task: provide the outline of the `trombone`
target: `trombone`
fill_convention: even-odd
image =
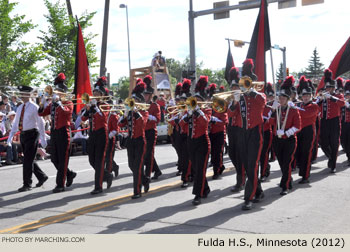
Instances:
[[[114,111],[116,112],[120,112],[126,109],[125,105],[123,104],[112,105],[110,104],[103,104],[99,106],[101,107],[100,108],[102,112],[110,112]]]
[[[263,90],[264,88],[265,82],[252,81],[252,79],[248,76],[242,76],[239,81],[239,85],[245,88],[246,89],[254,88],[255,90],[259,92]]]

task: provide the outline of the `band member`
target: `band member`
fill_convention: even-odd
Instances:
[[[223,159],[224,147],[226,132],[226,125],[228,121],[227,115],[226,111],[222,112],[218,112],[212,109],[212,115],[209,124],[209,135],[211,147],[211,162],[213,166],[214,175],[213,175],[212,179],[218,179],[225,169],[225,167],[223,164]],[[211,83],[208,90],[209,92],[209,97],[211,97],[215,94],[216,90],[216,83]]]
[[[259,202],[264,198],[264,194],[258,176],[259,161],[263,143],[262,129],[263,119],[263,113],[266,103],[265,94],[256,92],[253,88],[250,88],[243,93],[237,93],[233,95],[233,101],[230,106],[230,110],[237,116],[237,124],[240,129],[240,134],[238,134],[239,155],[248,178],[245,185],[244,201],[245,200],[242,210],[250,210],[252,207],[252,202]],[[246,59],[243,64],[242,72],[242,76],[248,76],[253,81],[257,79],[257,76],[252,72],[254,67],[253,60],[251,59]]]
[[[238,143],[238,137],[242,129],[238,125],[237,114],[235,110],[231,110],[235,106],[228,106],[228,123],[227,130],[229,146],[228,147],[228,152],[230,159],[236,170],[236,185],[230,190],[233,192],[238,192],[243,190],[246,180],[245,175],[245,169],[244,171],[242,160],[240,159],[239,150],[240,147]],[[229,71],[231,91],[237,90],[236,91],[240,92],[239,81],[239,71],[237,67],[232,67]]]
[[[144,94],[145,102],[150,105],[148,112],[148,119],[145,130],[146,146],[146,151],[144,159],[144,163],[146,167],[145,174],[147,177],[151,177],[152,172],[154,172],[152,179],[158,179],[158,177],[162,175],[162,173],[159,168],[154,155],[155,147],[157,140],[157,124],[159,123],[161,115],[160,114],[160,106],[156,102],[156,100],[152,100],[152,97],[154,90],[151,86],[152,77],[148,74],[144,79],[144,83],[146,84],[146,88]]]
[[[326,69],[324,73],[325,78],[324,79],[326,91],[320,98],[317,103],[320,107],[321,111],[320,138],[321,148],[329,160],[328,163],[328,168],[330,168],[332,173],[336,173],[336,163],[338,150],[339,146],[340,128],[340,110],[345,104],[342,93],[338,95],[334,93],[335,89],[335,82],[332,78],[332,70]]]
[[[188,105],[187,113],[181,118],[180,123],[181,127],[188,127],[188,135],[187,142],[191,164],[194,171],[194,182],[192,194],[196,196],[192,202],[193,205],[197,205],[201,204],[201,198],[206,198],[210,192],[210,189],[206,177],[207,164],[210,151],[210,143],[208,135],[208,124],[210,120],[211,113],[211,109],[201,109],[197,104],[195,107],[193,103]],[[205,89],[208,84],[208,76],[200,76],[200,77],[196,85],[194,97],[199,101],[205,101],[206,97]]]
[[[336,80],[336,94],[343,94],[344,96],[344,79],[340,77],[339,76]]]
[[[276,100],[271,107],[275,110],[272,120],[276,130],[274,132],[273,144],[277,159],[281,169],[282,173],[282,177],[280,182],[280,186],[282,190],[280,194],[281,196],[287,195],[289,191],[292,187],[292,178],[291,174],[292,170],[292,163],[296,149],[297,144],[296,133],[300,130],[301,126],[301,122],[299,112],[289,100],[291,99],[292,90],[291,88],[294,83],[294,76],[289,76],[284,82],[281,87],[279,98],[279,104]]]
[[[297,133],[297,147],[295,155],[296,161],[298,165],[299,169],[299,175],[302,179],[299,184],[309,183],[309,179],[311,166],[312,152],[316,138],[316,119],[318,115],[319,111],[319,107],[316,103],[312,102],[312,89],[309,85],[309,83],[303,75],[299,81],[298,89],[299,93],[302,97],[302,103],[298,106],[301,108],[299,111],[301,119],[301,131]]]
[[[71,101],[64,101],[63,99],[68,89],[64,83],[65,81],[65,75],[61,72],[55,79],[54,84],[55,86],[51,104],[47,104],[45,96],[43,96],[38,112],[39,116],[43,117],[49,115],[51,116],[50,138],[51,161],[54,165],[57,171],[56,180],[56,186],[53,190],[53,193],[57,193],[65,191],[65,185],[68,187],[72,185],[73,181],[77,174],[69,169],[68,170],[69,157],[70,135],[71,135],[70,128],[72,118],[73,104]]]
[[[38,146],[39,138],[40,136],[40,141],[43,148],[47,146],[45,137],[44,122],[41,117],[38,116],[38,108],[39,106],[32,102],[30,96],[33,89],[28,86],[18,86],[19,91],[21,92],[20,97],[24,102],[18,107],[12,128],[7,141],[7,145],[11,147],[13,138],[16,133],[20,130],[20,141],[24,156],[23,165],[23,186],[17,191],[22,192],[31,190],[32,180],[32,172],[37,178],[39,182],[35,185],[38,187],[42,186],[48,178],[48,177],[40,168],[36,162],[34,162]]]
[[[275,94],[271,83],[267,83],[265,87],[265,94],[267,98],[267,103],[264,109],[263,116],[264,121],[263,128],[263,145],[260,158],[260,181],[263,182],[269,177],[270,173],[270,165],[268,160],[269,158],[269,154],[272,144],[273,135],[272,132],[272,128],[269,120],[271,116],[272,113],[271,106],[273,102],[274,98],[274,94]]]
[[[316,137],[314,143],[312,154],[311,162],[314,163],[317,158],[318,152],[319,143],[320,129],[320,109],[319,112],[316,118],[315,126],[316,130]],[[312,101],[315,102],[317,101],[316,92],[316,90],[311,80],[309,78],[308,81],[310,88],[311,86],[313,96]]]
[[[107,121],[108,133],[108,144],[106,153],[105,162],[106,164],[105,169],[110,173],[114,172],[114,177],[116,178],[119,174],[119,167],[115,161],[114,160],[115,151],[117,138],[119,130],[118,123],[119,117],[117,113],[113,111],[110,111],[108,115]],[[112,104],[113,104],[113,100],[108,100],[107,103]]]
[[[348,160],[348,166],[350,166],[350,103],[349,105],[350,97],[350,80],[347,80],[345,84],[345,101],[346,99],[345,105],[342,109],[342,122],[343,120],[341,131],[342,129],[341,137],[342,135],[343,147],[345,152]]]
[[[90,165],[94,168],[95,172],[94,180],[95,180],[94,190],[90,192],[93,195],[98,194],[103,192],[102,184],[104,180],[107,181],[107,190],[111,187],[113,178],[112,174],[108,171],[104,169],[105,163],[105,159],[108,141],[107,122],[108,112],[102,112],[100,105],[107,105],[99,97],[106,95],[106,91],[105,87],[107,84],[107,79],[104,77],[100,77],[94,87],[93,94],[93,98],[90,103],[86,105],[82,112],[82,121],[89,120],[89,124],[90,128],[89,136],[87,144],[87,149],[89,160]]]
[[[123,127],[127,126],[128,130],[127,149],[128,159],[128,163],[129,167],[133,173],[133,182],[134,194],[131,199],[136,199],[141,197],[141,190],[142,184],[144,187],[144,192],[147,193],[149,189],[149,185],[150,181],[148,177],[145,176],[144,167],[144,157],[146,150],[145,128],[148,118],[148,112],[142,109],[138,109],[136,105],[132,107],[127,106],[127,110],[125,114],[120,118],[118,123],[119,127]],[[143,93],[146,87],[145,83],[141,81],[137,84],[132,93],[132,98],[134,98],[135,102],[146,102],[142,93]]]
[[[344,105],[341,109],[341,114],[340,118],[341,124],[340,143],[342,147],[343,150],[345,150],[344,144],[344,140],[345,138],[343,136],[344,131],[343,128],[345,116],[346,107]],[[344,95],[344,84],[343,86],[344,80],[340,77],[339,76],[336,80],[336,94],[340,94]]]

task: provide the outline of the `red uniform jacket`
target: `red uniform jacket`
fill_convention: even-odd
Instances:
[[[265,106],[266,102],[266,98],[265,94],[260,93],[253,91],[248,94],[241,95],[241,99],[236,105],[232,105],[228,110],[233,112],[232,115],[236,115],[237,121],[237,126],[243,128],[247,129],[251,129],[263,123],[263,113]]]
[[[291,128],[294,127],[300,131],[301,127],[301,121],[300,117],[299,110],[291,107],[289,111],[288,116],[284,130],[285,131],[286,131]],[[276,112],[275,112],[270,120],[271,123],[274,127],[274,135],[277,135],[277,129],[276,116]],[[282,127],[286,115],[287,109],[287,108],[283,109],[282,110],[280,121],[280,127]],[[287,138],[286,134],[285,136],[284,134],[282,138]],[[297,133],[296,131],[294,135]]]
[[[148,112],[146,111],[129,111],[128,115],[123,116],[118,124],[119,127],[123,127],[127,126],[128,130],[128,137],[131,138],[135,139],[141,137],[145,138],[145,129],[148,118]]]
[[[195,111],[192,116],[190,118],[187,112],[184,117],[181,119],[179,123],[181,128],[183,128],[188,127],[187,131],[188,135],[192,138],[198,138],[204,135],[208,136],[208,124],[210,120],[211,114],[211,109],[202,109],[203,114],[195,115]],[[192,126],[192,133],[190,136],[190,128],[188,128]]]
[[[228,117],[227,112],[220,113],[216,112],[213,109],[212,113],[212,117],[213,116],[220,120],[222,122],[218,122],[211,120],[210,123],[210,133],[214,134],[215,133],[222,132],[226,132],[226,125],[228,122]]]
[[[55,107],[51,102],[44,110],[43,108],[39,108],[38,112],[39,116],[44,116],[51,115],[51,129],[59,129],[66,126],[70,127],[72,118],[73,107],[73,103],[70,101],[63,101],[62,104],[66,106],[59,106]]]
[[[156,118],[156,121],[152,120],[148,120],[146,126],[145,130],[154,129],[156,130],[157,125],[159,122],[161,117],[160,106],[156,103],[152,102],[150,105],[150,108],[148,109],[148,113]]]
[[[119,116],[115,113],[110,112],[110,115],[109,113],[107,121],[108,129],[108,133],[113,132],[111,131],[116,131],[117,133],[119,132],[119,128],[118,124]]]
[[[265,105],[265,107],[263,113],[264,124],[263,125],[263,131],[267,131],[271,130],[271,127],[270,120],[269,120],[272,114],[272,110],[270,106],[269,105]]]
[[[168,122],[171,126],[173,126],[175,131],[180,132],[180,127],[179,123],[180,119],[181,119],[179,114],[175,115],[174,114]]]
[[[238,126],[237,114],[235,110],[232,111],[232,110],[228,108],[227,110],[228,118],[228,126]]]
[[[102,128],[107,129],[107,124],[108,112],[102,112],[100,108],[100,105],[107,105],[107,103],[99,102],[98,102],[96,106],[91,106],[90,111],[86,111],[86,109],[82,114],[82,118],[81,116],[82,121],[85,121],[89,119],[90,129],[90,131],[96,131]],[[108,107],[104,109],[108,110]]]
[[[344,106],[343,108],[342,106],[342,122],[344,122],[349,123],[350,121],[350,109],[349,109]]]
[[[302,103],[298,106],[301,106],[299,107],[305,110],[299,110],[299,112],[301,119],[301,129],[311,125],[315,125],[316,123],[316,119],[318,115],[319,111],[319,107],[316,103],[310,102],[306,104]]]
[[[345,105],[344,98],[342,94],[334,94],[332,98],[321,100],[318,103],[319,107],[320,105],[321,115],[321,120],[322,118],[326,119],[330,119],[341,116],[340,115],[341,106],[342,107]]]

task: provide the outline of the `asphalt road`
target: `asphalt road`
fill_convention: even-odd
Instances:
[[[294,187],[289,195],[282,197],[278,185],[281,175],[277,161],[272,163],[270,179],[262,185],[266,195],[263,202],[255,204],[252,211],[242,211],[243,192],[232,194],[229,189],[236,183],[234,170],[226,155],[225,160],[227,168],[220,180],[211,180],[212,168],[208,169],[209,184],[211,191],[207,199],[203,200],[201,205],[195,207],[191,203],[193,198],[191,186],[186,189],[180,188],[180,177],[175,176],[176,171],[176,154],[171,145],[156,145],[156,159],[163,173],[159,180],[152,182],[150,191],[138,200],[131,200],[132,190],[132,176],[127,164],[126,150],[116,151],[115,161],[120,165],[120,175],[114,180],[111,188],[96,196],[91,196],[90,192],[93,188],[94,171],[89,165],[87,156],[75,156],[70,158],[69,167],[78,173],[73,185],[63,193],[55,194],[51,192],[55,185],[55,169],[49,160],[40,161],[39,165],[50,177],[43,187],[34,189],[28,192],[18,193],[17,189],[22,186],[22,169],[20,165],[0,167],[0,233],[30,233],[51,234],[55,233],[84,234],[141,233],[166,233],[170,234],[187,233],[193,234],[202,233],[220,233],[224,234],[235,233],[269,233],[273,234],[286,233],[350,233],[350,169],[346,165],[346,158],[344,152],[339,152],[337,174],[329,174],[325,157],[320,150],[318,161],[312,166],[311,183],[307,185],[301,185],[297,183],[300,179],[297,172],[293,172]],[[33,178],[33,184],[38,182]]]

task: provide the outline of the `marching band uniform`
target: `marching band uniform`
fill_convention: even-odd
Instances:
[[[114,112],[109,112],[108,119],[107,117],[108,139],[108,144],[106,153],[105,162],[106,164],[105,169],[110,173],[114,172],[114,177],[117,177],[119,173],[119,167],[114,160],[116,142],[119,130],[118,124],[119,116]]]
[[[312,152],[316,138],[316,119],[318,115],[319,111],[318,105],[311,100],[312,89],[307,81],[303,75],[299,81],[298,89],[301,91],[299,93],[304,96],[305,95],[310,95],[310,101],[306,103],[301,102],[299,106],[300,108],[299,112],[301,119],[301,131],[297,133],[297,147],[295,155],[296,161],[299,167],[299,175],[303,178],[299,183],[301,184],[310,182],[308,179],[310,175],[311,161],[313,152]]]
[[[263,143],[262,131],[263,117],[263,113],[266,103],[265,94],[259,93],[252,89],[251,89],[243,94],[234,95],[234,102],[230,105],[231,109],[237,116],[237,125],[241,128],[240,133],[238,136],[239,154],[248,179],[247,180],[245,186],[244,200],[245,200],[242,210],[250,210],[252,207],[252,202],[258,202],[264,198],[264,194],[258,176],[259,163],[261,151]],[[256,80],[256,75],[252,73],[253,65],[253,59],[246,59],[243,64],[242,76],[249,76],[252,80]]]
[[[100,105],[106,105],[106,103],[99,101],[93,100],[91,106],[89,110],[85,108],[82,114],[82,121],[89,120],[90,129],[89,136],[87,143],[87,149],[89,160],[90,165],[95,169],[95,181],[94,190],[90,192],[92,195],[102,193],[103,191],[102,186],[103,180],[107,180],[107,188],[110,188],[112,183],[113,177],[110,173],[105,174],[105,159],[107,147],[108,140],[107,123],[108,112],[102,112]],[[95,86],[94,93],[99,91],[102,95],[106,95],[106,91],[104,87],[107,81],[105,77],[100,77]]]
[[[45,106],[44,97],[38,112],[39,116],[45,117],[43,116],[51,115],[50,141],[51,151],[51,161],[57,170],[56,181],[56,186],[53,190],[53,194],[65,191],[65,181],[67,187],[71,186],[77,174],[69,169],[68,169],[70,141],[71,135],[71,124],[73,108],[73,103],[70,101],[60,101],[59,96],[54,93],[53,101],[49,104]],[[65,75],[61,73],[55,78],[55,90],[56,90],[62,93],[67,92],[67,87],[64,83],[65,79]]]
[[[208,135],[208,124],[210,120],[211,113],[211,109],[200,109],[197,105],[197,107],[193,109],[189,109],[181,119],[180,122],[181,127],[188,127],[188,135],[187,142],[189,153],[189,155],[194,172],[194,182],[192,194],[196,195],[192,203],[194,205],[199,205],[201,202],[201,198],[206,198],[210,192],[210,189],[206,177],[207,164],[210,151],[210,143]],[[195,93],[196,91],[195,97],[197,97],[203,101],[205,100],[205,88],[208,83],[208,76],[201,76],[198,81],[196,86]]]
[[[150,179],[145,175],[144,168],[144,157],[146,150],[145,128],[148,118],[148,111],[139,111],[135,109],[134,110],[130,110],[120,118],[118,123],[119,127],[123,127],[127,126],[128,130],[127,149],[128,159],[128,163],[129,167],[133,173],[133,182],[134,194],[131,199],[136,199],[141,197],[141,190],[142,184],[144,187],[144,192],[147,193],[149,189],[149,185]],[[145,83],[141,81],[136,86],[133,91],[132,97],[136,100],[144,102],[144,98],[142,94],[146,87]]]
[[[337,95],[333,93],[325,93],[324,98],[318,99],[318,104],[321,110],[320,138],[321,148],[329,160],[328,162],[328,166],[331,170],[331,173],[335,173],[337,156],[339,146],[340,130],[340,112],[341,108],[345,105],[342,94]],[[325,80],[326,88],[335,88],[334,80],[332,80],[332,73],[329,69],[325,69]]]
[[[292,170],[292,163],[296,149],[297,144],[296,133],[300,130],[301,126],[300,116],[298,110],[292,105],[288,104],[283,107],[279,106],[278,102],[276,100],[271,108],[278,110],[274,114],[272,120],[276,130],[274,132],[273,144],[277,159],[281,169],[282,173],[282,177],[280,183],[280,187],[282,188],[281,195],[286,195],[292,187],[292,178],[291,174]],[[290,99],[291,92],[291,88],[294,82],[294,76],[289,76],[284,82],[281,87],[280,96],[286,97]],[[280,122],[280,129],[278,129],[277,124],[277,118]],[[276,113],[279,113],[279,116],[277,117]]]
[[[12,145],[12,140],[17,131],[20,131],[20,141],[24,157],[23,164],[23,186],[17,190],[20,192],[31,190],[32,178],[32,172],[36,176],[39,182],[35,185],[38,187],[42,186],[44,182],[48,179],[48,176],[43,172],[35,161],[34,161],[38,147],[39,139],[43,148],[47,147],[45,136],[44,123],[41,117],[39,117],[37,112],[39,107],[38,105],[32,102],[29,97],[29,101],[26,102],[18,107],[12,128],[7,141],[7,145],[10,146]],[[28,92],[28,98],[33,88],[26,86],[18,86],[19,91],[23,92]]]
[[[345,105],[342,109],[342,119],[343,117],[342,132],[343,144],[344,150],[346,154],[348,161],[348,166],[350,166],[350,106],[349,102],[350,96],[350,80],[347,80],[345,84],[345,95],[347,102],[346,100]]]

